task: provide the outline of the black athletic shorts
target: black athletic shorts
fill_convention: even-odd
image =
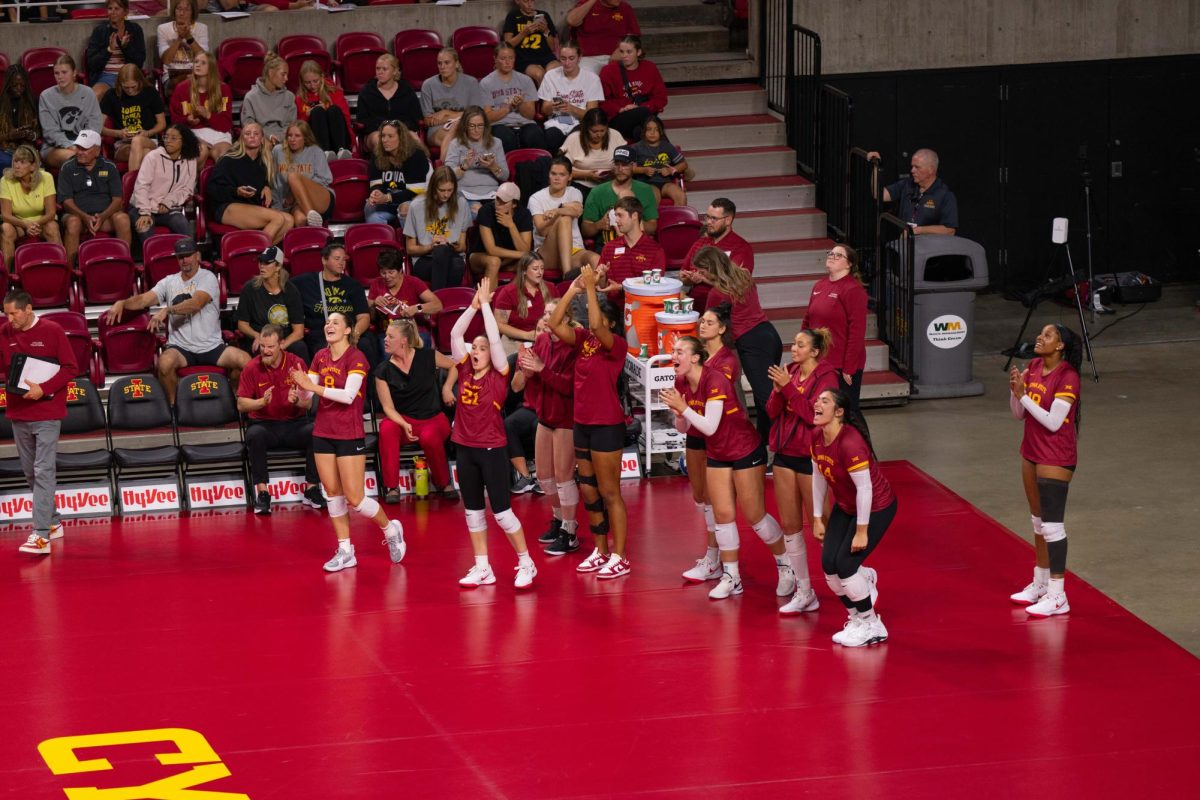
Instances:
[[[173,349],[180,353],[185,359],[187,367],[205,366],[214,367],[218,366],[218,361],[228,345],[222,344],[212,350],[200,353],[195,353],[184,349],[176,345],[169,345],[164,349]]]
[[[337,457],[366,456],[367,452],[364,438],[353,439],[333,439],[317,436],[313,436],[313,454],[332,454]]]
[[[773,462],[775,466],[780,466],[800,474],[809,475],[813,475],[813,469],[811,457],[787,455],[782,453],[776,453]]]
[[[625,430],[625,425],[621,423],[606,425],[596,425],[580,423],[575,423],[573,431],[573,440],[577,458],[588,459],[590,451],[603,452],[619,452],[624,450]]]
[[[705,437],[688,434],[686,437],[686,449],[693,450],[704,451],[706,448],[706,441]]]
[[[1074,464],[1061,467],[1068,470],[1073,473],[1077,470],[1077,465]],[[1038,466],[1037,462],[1030,461],[1027,459],[1023,459],[1025,462],[1035,466]],[[1047,465],[1050,466],[1059,466],[1057,465]]]
[[[766,466],[767,460],[767,451],[765,445],[760,443],[754,451],[747,455],[734,461],[719,461],[711,457],[707,458],[707,468],[731,468],[735,470],[740,470]]]

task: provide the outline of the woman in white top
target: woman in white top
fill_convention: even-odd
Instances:
[[[534,246],[548,270],[575,270],[586,264],[597,265],[600,255],[585,248],[579,224],[583,209],[583,198],[579,189],[571,185],[572,166],[570,160],[563,156],[557,156],[551,162],[549,170],[549,186],[533,194],[528,201],[528,208],[532,215],[534,226]]]
[[[195,0],[174,0],[170,10],[171,21],[159,25],[157,29],[157,46],[160,63],[164,69],[168,83],[166,92],[167,96],[177,83],[190,75],[194,56],[209,49],[208,29],[204,23],[196,21],[198,10]]]
[[[608,117],[601,108],[592,108],[585,113],[578,128],[567,137],[562,148],[563,155],[570,159],[573,165],[573,182],[589,189],[600,183],[610,179],[613,162],[613,152],[627,143],[619,132],[609,127]]]

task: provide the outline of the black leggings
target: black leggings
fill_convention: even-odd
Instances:
[[[508,441],[507,448],[508,459],[528,457],[527,443],[532,442],[536,434],[538,419],[536,413],[531,409],[522,405],[507,416],[504,422]]]
[[[735,344],[744,374],[750,384],[755,403],[755,422],[762,441],[768,443],[772,421],[766,411],[768,400],[774,385],[768,374],[768,367],[779,364],[783,350],[782,340],[774,326],[769,322],[764,321],[745,333],[737,339]],[[735,386],[735,391],[740,391],[740,387]]]
[[[309,113],[308,123],[313,132],[318,144],[322,150],[337,152],[342,149],[350,149],[350,141],[346,118],[338,106],[331,106],[327,109],[320,106],[314,106]]]
[[[852,380],[848,385],[845,380],[846,374],[838,370],[839,381],[838,382],[838,387],[847,397],[850,403],[850,407],[856,411],[860,411],[860,397],[864,371],[860,370],[850,376]]]
[[[465,267],[464,258],[449,245],[436,245],[428,255],[418,257],[413,263],[413,273],[424,281],[435,292],[443,288],[461,286]]]
[[[504,448],[477,448],[456,443],[457,466],[458,478],[465,509],[479,511],[485,509],[485,490],[493,515],[511,508],[510,465]]]
[[[306,418],[293,420],[252,420],[246,429],[245,440],[247,454],[250,465],[252,483],[256,485],[269,483],[268,460],[268,451],[274,449],[305,450],[305,481],[313,485],[319,482],[313,454],[312,439],[313,422]]]
[[[856,553],[851,553],[851,545],[857,526],[856,516],[846,512],[835,503],[827,525],[821,554],[822,568],[825,574],[834,574],[844,580],[853,576],[879,543],[896,514],[898,503],[895,499],[883,510],[871,512],[867,530],[868,544],[865,549]]]
[[[636,108],[621,112],[610,119],[609,126],[621,133],[627,142],[634,142],[640,139],[640,130],[646,119],[653,113],[647,107],[640,106]]]

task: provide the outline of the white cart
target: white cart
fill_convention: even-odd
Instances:
[[[674,423],[675,415],[658,397],[661,389],[674,388],[675,373],[671,354],[654,355],[645,361],[627,353],[624,372],[629,381],[629,391],[631,399],[643,408],[642,433],[638,443],[642,454],[642,475],[649,476],[652,456],[658,454],[683,453],[686,445],[686,436],[675,429]]]

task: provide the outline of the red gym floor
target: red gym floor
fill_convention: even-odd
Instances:
[[[542,558],[534,590],[518,595],[507,582],[515,557],[496,531],[492,558],[502,583],[474,591],[460,590],[455,581],[471,564],[460,505],[407,504],[393,508],[406,526],[411,549],[403,566],[392,567],[374,527],[354,521],[360,567],[330,576],[320,570],[334,543],[324,517],[296,506],[262,520],[245,513],[72,526],[49,559],[17,553],[23,531],[2,535],[0,599],[7,620],[0,665],[0,796],[61,799],[71,787],[132,787],[157,782],[159,790],[95,794],[95,798],[366,798],[799,797],[1176,797],[1191,794],[1200,778],[1200,667],[1197,660],[1078,579],[1069,580],[1072,615],[1034,622],[1006,601],[1030,573],[1030,547],[906,462],[886,465],[901,502],[899,517],[873,560],[880,573],[880,610],[893,638],[871,649],[845,650],[828,641],[845,617],[820,580],[821,611],[798,619],[777,617],[773,565],[751,532],[743,562],[747,594],[716,604],[677,576],[700,553],[702,529],[683,478],[628,484],[634,573],[613,584],[575,574],[576,557]],[[515,505],[534,537],[549,517],[544,503],[525,495]]]

